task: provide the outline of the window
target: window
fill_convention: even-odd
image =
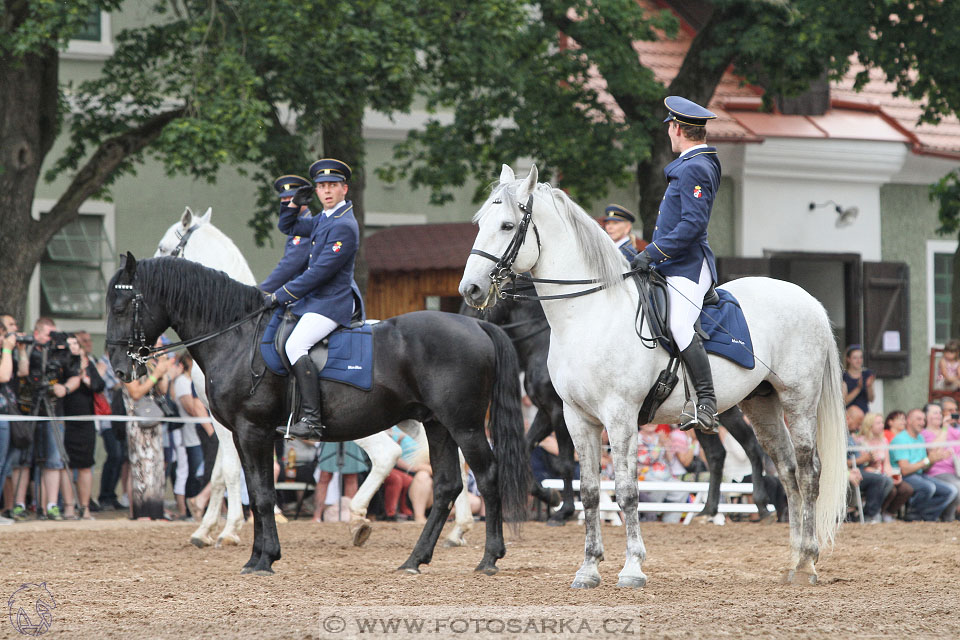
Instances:
[[[928,347],[941,346],[948,340],[956,336],[950,336],[950,319],[952,300],[953,259],[958,246],[957,241],[945,240],[928,240],[926,254],[927,313]]]
[[[76,60],[103,61],[114,54],[114,46],[112,37],[111,18],[110,13],[104,11],[96,10],[91,12],[85,21],[85,23],[71,39],[66,50],[61,55],[61,59]]]
[[[106,282],[103,267],[111,262],[113,251],[105,229],[103,215],[81,215],[79,219],[59,231],[48,244],[40,268],[40,314],[54,317],[82,319],[102,319],[105,311]]]
[[[73,39],[79,40],[99,42],[102,37],[101,10],[94,10],[88,15],[83,27],[75,34]]]

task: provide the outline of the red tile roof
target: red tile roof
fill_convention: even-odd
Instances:
[[[364,240],[367,261],[370,271],[416,271],[424,269],[463,269],[476,237],[478,229],[473,223],[445,223],[422,225],[405,225],[383,229],[371,235]]]
[[[840,138],[905,142],[916,153],[960,158],[960,120],[955,116],[944,118],[939,125],[916,124],[922,110],[918,103],[907,97],[894,97],[894,84],[886,82],[881,71],[871,69],[869,81],[860,93],[853,91],[855,76],[864,68],[854,60],[851,70],[841,81],[830,83],[831,109],[822,116],[794,116],[752,113],[759,108],[762,89],[742,84],[741,80],[729,71],[724,74],[708,106],[719,117],[710,124],[710,139],[719,142],[758,142],[767,136]],[[643,64],[652,70],[657,79],[667,86],[678,72],[695,33],[689,24],[683,24],[675,40],[664,38],[650,42],[636,42],[634,46]],[[656,0],[637,0],[649,10],[658,11],[668,5]]]

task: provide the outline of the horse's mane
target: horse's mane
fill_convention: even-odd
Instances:
[[[603,286],[608,288],[623,284],[622,274],[626,269],[625,259],[601,226],[564,192],[545,183],[540,183],[536,186],[535,195],[540,196],[540,202],[547,200],[552,204],[552,208],[571,229],[571,234],[578,244],[587,272],[584,277],[592,276],[598,279]],[[485,203],[472,219],[474,223],[478,223],[491,208],[496,200],[502,201],[514,214],[518,223],[521,216],[516,192],[524,180],[517,180],[495,186]]]
[[[192,261],[170,257],[139,260],[136,267],[135,284],[143,293],[146,300],[161,300],[169,312],[188,317],[212,329],[221,328],[262,306],[262,296],[256,288],[239,283],[221,271],[208,268]]]

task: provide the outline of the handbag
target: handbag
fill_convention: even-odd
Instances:
[[[153,428],[158,426],[162,422],[165,415],[151,393],[147,393],[135,402],[129,397],[128,392],[124,389],[124,396],[125,396],[128,415],[134,416],[147,419],[136,422],[142,428]]]
[[[39,423],[34,422],[10,421],[10,447],[21,450],[28,451],[31,449],[33,443],[35,426]]]
[[[113,414],[110,403],[103,392],[93,393],[94,415],[111,415]]]

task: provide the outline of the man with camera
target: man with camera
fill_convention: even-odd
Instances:
[[[21,411],[33,415],[54,417],[60,415],[60,399],[79,388],[81,380],[78,370],[79,360],[70,353],[67,343],[67,335],[56,331],[55,323],[50,318],[40,317],[35,324],[32,343],[27,351],[26,358],[20,360],[19,379]],[[44,421],[35,423],[33,451],[38,464],[42,462],[42,497],[46,505],[45,514],[48,519],[63,520],[58,503],[61,486],[64,494],[64,502],[72,507],[74,500],[73,491],[63,455],[64,424]],[[33,461],[28,454],[20,459],[20,476],[16,484],[16,497],[15,516],[23,514],[28,480],[24,467],[29,467]],[[38,513],[44,505],[38,497]]]

